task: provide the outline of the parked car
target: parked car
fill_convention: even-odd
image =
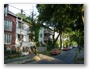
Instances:
[[[60,50],[55,48],[56,49],[52,49],[50,52],[51,55],[55,55],[60,54]]]
[[[63,51],[68,51],[70,49],[66,47],[65,48],[64,46]]]

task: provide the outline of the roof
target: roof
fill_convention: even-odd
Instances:
[[[8,14],[13,15],[11,16],[17,17],[16,14],[12,13],[14,12],[8,11]]]

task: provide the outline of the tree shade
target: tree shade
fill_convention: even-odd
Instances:
[[[62,38],[61,40],[62,32],[63,32],[67,30],[67,28],[69,28],[75,31],[78,30],[76,31],[80,31],[78,32],[83,34],[81,35],[83,39],[84,40],[83,36],[84,38],[84,25],[82,24],[83,22],[82,21],[82,17],[81,12],[83,4],[38,4],[37,7],[39,13],[38,20],[38,21],[42,23],[45,22],[45,23],[51,25],[49,26],[53,26],[56,32],[57,31],[59,33],[60,37],[60,43],[62,43]],[[56,40],[53,42],[55,45]],[[81,39],[80,37],[79,40]],[[77,26],[74,26],[75,25]],[[61,46],[62,48],[62,45]]]

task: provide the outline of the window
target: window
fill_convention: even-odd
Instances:
[[[18,39],[19,41],[23,40],[23,35],[18,34]]]
[[[4,23],[4,29],[10,31],[12,31],[12,22],[10,20],[6,20],[5,18]]]
[[[23,24],[22,26],[24,30],[29,31],[29,26],[27,24]]]
[[[18,28],[22,28],[22,23],[20,22],[18,22]]]
[[[40,37],[42,37],[42,34],[40,34]]]
[[[20,42],[21,38],[21,35],[19,33],[18,35],[18,39]]]
[[[21,36],[20,38],[20,34],[18,34],[18,38],[20,41]]]
[[[11,34],[8,33],[4,33],[4,42],[7,43],[11,43]]]

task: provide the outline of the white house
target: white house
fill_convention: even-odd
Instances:
[[[52,42],[52,34],[51,30],[47,29],[43,27],[41,27],[39,31],[39,40],[38,38],[40,45],[44,44],[48,44],[48,41],[51,40]]]
[[[43,27],[41,27],[39,31],[39,40],[38,38],[40,46],[41,44],[45,44],[48,45],[49,43],[49,39],[52,43],[53,39],[53,34],[54,34],[54,40],[55,39],[56,39],[59,33],[55,32],[55,35],[54,33],[54,32],[53,32],[53,28],[47,29]],[[58,38],[58,41],[60,41],[60,35]],[[50,29],[51,29],[52,29],[51,31]],[[42,45],[41,47],[43,47]],[[62,45],[63,45],[63,44],[62,43]],[[60,48],[60,45],[59,46]]]
[[[26,22],[22,21],[22,19],[21,18],[17,18],[16,22],[17,20],[16,29],[16,48],[20,49],[24,51],[29,51],[30,49],[30,48],[34,46],[34,41],[31,41],[29,35],[31,32],[29,28],[31,26]]]
[[[40,42],[44,43],[44,28],[40,28],[39,35],[39,40],[38,38],[39,42],[40,44]]]

